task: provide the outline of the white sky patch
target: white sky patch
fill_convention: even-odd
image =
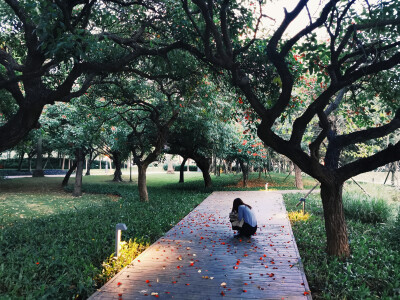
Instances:
[[[261,29],[260,35],[271,35],[281,24],[285,16],[284,9],[290,12],[295,8],[299,1],[295,0],[271,0],[262,5],[262,13],[266,16],[262,18],[260,29]],[[307,5],[309,13],[308,14],[307,9],[304,8],[295,20],[292,21],[285,32],[284,36],[293,36],[310,24],[310,15],[313,22],[318,18],[323,8],[329,2],[326,0],[310,0]],[[364,7],[368,4],[365,0],[358,0],[352,5],[357,11],[361,12],[363,7]],[[250,0],[249,3],[253,2],[254,12],[255,16],[259,17],[259,6],[257,2],[258,1]],[[325,38],[327,35],[325,28],[320,28],[315,31],[320,38]],[[380,3],[380,0],[369,0],[368,2],[372,5]]]

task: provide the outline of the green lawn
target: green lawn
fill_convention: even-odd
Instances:
[[[185,174],[185,183],[178,183],[179,173],[171,175],[156,173],[148,174],[149,203],[139,202],[135,175],[131,184],[126,174],[122,183],[114,183],[111,176],[92,176],[84,177],[83,196],[78,198],[71,197],[73,177],[66,192],[60,187],[62,178],[26,178],[0,181],[0,207],[2,214],[0,221],[0,299],[85,299],[100,286],[153,242],[171,228],[214,190],[241,190],[241,175],[229,175],[213,176],[213,189],[205,189],[201,173],[191,172]],[[311,286],[317,296],[326,299],[335,298],[335,292],[343,298],[348,294],[352,296],[355,292],[342,284],[343,278],[338,280],[322,276],[327,270],[324,264],[329,260],[324,255],[324,244],[322,216],[320,211],[311,215],[320,223],[304,222],[313,226],[294,227],[295,233]],[[271,189],[295,189],[293,176],[286,179],[286,174],[272,174],[272,178],[263,176],[259,179],[257,174],[251,174],[250,190],[264,190],[266,181],[270,183]],[[124,247],[121,257],[115,262],[112,258],[114,247],[114,225],[121,222],[127,224],[128,230],[123,232],[122,239],[128,242]],[[367,240],[373,240],[372,235],[380,236],[376,240],[385,243],[388,239],[381,233],[391,228],[373,224],[379,229],[373,229],[357,223],[349,229],[357,228],[356,235],[365,236]],[[386,187],[381,190],[374,189],[368,192],[382,195],[394,203],[398,203],[396,191],[388,191]],[[399,251],[384,254],[385,259],[382,263],[386,266],[394,265],[393,271],[398,271],[396,263],[386,257],[399,256]],[[327,265],[336,272],[343,269],[343,264],[333,260]],[[390,251],[372,246],[367,257],[381,257],[376,251]],[[345,188],[355,194],[362,195],[358,187],[348,184]],[[352,283],[355,277],[353,285],[360,282],[360,278],[354,275],[345,277]],[[313,179],[305,178],[305,185],[308,189],[316,183]],[[387,276],[391,280],[398,279],[385,271],[380,278]],[[320,286],[325,279],[331,282],[325,289]],[[299,196],[294,195],[292,200],[296,204]],[[382,268],[366,270],[380,272]],[[316,199],[316,207],[320,210],[316,196],[311,196]],[[371,294],[383,296],[384,292]],[[381,283],[383,287],[388,291],[387,285]],[[351,264],[357,264],[361,261],[355,261]]]
[[[25,178],[0,181],[0,202],[2,214],[0,221],[1,232],[0,239],[0,299],[29,299],[48,298],[57,299],[86,298],[121,268],[127,264],[147,246],[161,236],[192,210],[197,205],[208,196],[212,189],[204,189],[201,173],[187,173],[184,184],[178,184],[179,173],[171,175],[161,174],[148,174],[148,180],[150,203],[143,203],[139,201],[135,178],[131,184],[125,175],[125,183],[112,183],[112,176],[94,176],[84,177],[83,197],[73,198],[70,193],[60,189],[62,178]],[[123,253],[117,262],[110,259],[114,251],[114,226],[121,222],[127,224],[128,230],[123,233],[123,239],[131,242],[125,246]],[[219,189],[226,185],[235,185],[241,176],[223,175],[214,179],[214,188]],[[72,190],[73,178],[67,189]]]

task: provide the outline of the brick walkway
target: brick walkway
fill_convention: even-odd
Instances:
[[[260,191],[261,192],[214,192],[164,236],[152,245],[93,295],[88,299],[144,299],[156,297],[162,299],[220,299],[224,296],[228,299],[310,299],[308,284],[302,268],[298,251],[280,194],[272,192]],[[228,216],[232,206],[233,199],[238,197],[252,206],[258,221],[258,234],[250,239],[240,240],[233,238]]]

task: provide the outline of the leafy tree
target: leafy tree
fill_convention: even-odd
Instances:
[[[267,161],[267,151],[262,141],[257,137],[253,131],[254,127],[249,124],[245,125],[245,122],[237,122],[235,128],[235,134],[231,137],[229,145],[229,151],[227,156],[228,160],[234,160],[238,162],[243,174],[243,187],[247,187],[248,182],[248,178],[251,167],[256,166],[261,169],[263,168]],[[246,113],[244,120],[248,117]]]
[[[350,255],[346,224],[343,213],[342,190],[344,181],[358,174],[371,170],[400,158],[400,142],[391,145],[368,157],[357,159],[343,165],[339,164],[342,151],[352,145],[383,137],[396,131],[400,126],[400,112],[398,99],[392,98],[391,111],[385,122],[376,127],[365,124],[360,131],[339,132],[336,126],[337,104],[334,100],[342,93],[354,92],[355,97],[340,97],[340,105],[378,100],[384,103],[383,99],[372,99],[362,90],[375,80],[398,81],[398,66],[400,62],[399,39],[399,28],[400,20],[397,13],[399,0],[376,4],[365,3],[362,12],[355,8],[356,1],[329,0],[323,5],[318,17],[314,18],[309,14],[309,24],[291,36],[285,37],[288,27],[303,11],[308,12],[308,0],[300,0],[293,10],[285,13],[284,20],[269,38],[256,38],[260,22],[265,16],[262,5],[252,18],[250,9],[237,2],[195,0],[191,1],[181,0],[182,6],[174,10],[185,11],[185,20],[189,25],[173,36],[179,41],[185,33],[184,47],[199,59],[229,74],[233,85],[241,91],[259,119],[258,135],[265,145],[288,157],[305,172],[321,182],[321,194],[324,211],[328,254],[343,257]],[[292,105],[296,83],[307,69],[317,75],[317,83],[321,84],[310,104],[302,108],[299,116],[294,119],[289,138],[281,137],[274,128]],[[301,148],[307,127],[313,124],[318,119],[319,133],[311,142],[307,151]],[[318,41],[313,33],[319,28],[325,28],[330,40]],[[305,53],[304,66],[296,63],[295,56],[299,50]],[[322,144],[327,145],[324,157],[319,156]],[[377,112],[367,111],[369,119],[375,117]],[[249,30],[254,32],[253,36],[249,36]]]
[[[84,161],[86,155],[96,147],[101,144],[100,133],[105,123],[110,120],[109,116],[104,116],[101,118],[93,114],[91,107],[84,105],[84,100],[76,99],[66,104],[60,103],[47,107],[45,111],[42,115],[40,121],[43,125],[43,130],[47,136],[52,150],[64,151],[70,155],[75,157],[74,161],[67,173],[62,184],[66,185],[72,172],[76,170],[74,193],[75,196],[80,196]]]
[[[155,29],[165,21],[156,16],[166,8],[162,2],[140,1],[127,3],[116,0],[29,1],[5,0],[0,3],[1,32],[0,47],[0,90],[7,95],[6,100],[1,97],[0,113],[10,115],[0,127],[0,152],[8,149],[17,144],[31,129],[40,127],[39,118],[45,105],[53,104],[57,101],[67,103],[86,92],[94,80],[108,73],[125,71],[127,67],[133,71],[140,63],[141,58],[151,55],[164,55],[177,46],[161,44]]]
[[[128,158],[130,150],[128,140],[128,136],[131,130],[129,126],[118,116],[117,112],[113,112],[117,116],[113,118],[111,122],[107,122],[103,128],[102,126],[101,138],[103,142],[102,150],[101,148],[100,152],[108,156],[114,161],[115,169],[113,181],[118,182],[122,182],[122,162]],[[109,117],[113,114],[104,114]]]
[[[181,114],[175,123],[168,137],[168,144],[167,152],[171,154],[177,154],[183,157],[184,160],[181,167],[181,174],[183,169],[184,163],[189,158],[194,160],[202,172],[205,186],[207,188],[212,186],[212,180],[210,175],[210,171],[212,159],[212,155],[217,143],[218,148],[226,147],[225,144],[219,145],[218,141],[225,141],[221,137],[226,135],[231,129],[228,124],[226,124],[213,116],[206,116],[204,110],[202,111],[201,107],[193,107],[184,114]],[[181,175],[180,182],[183,182],[183,176]]]

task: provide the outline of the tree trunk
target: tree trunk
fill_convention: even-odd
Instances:
[[[239,160],[242,171],[243,177],[243,187],[247,187],[248,181],[248,177],[249,171],[248,164],[246,162],[240,161]]]
[[[72,165],[67,172],[62,182],[62,185],[63,187],[68,185],[68,182],[71,175],[76,168],[77,166],[77,161],[74,161]]]
[[[217,158],[215,154],[213,157],[213,166],[214,176],[218,175],[217,174]]]
[[[29,96],[25,96],[28,100],[24,101],[25,104],[20,106],[16,114],[13,115],[4,125],[0,126],[0,153],[12,148],[14,146],[18,144],[32,129],[36,129],[40,127],[38,121],[41,115],[44,104],[42,100],[42,95],[39,93],[37,93],[36,98]]]
[[[201,169],[204,181],[205,187],[208,188],[212,187],[212,180],[210,174],[211,159],[202,157],[202,158],[196,157],[198,158],[194,158],[195,161],[198,167]]]
[[[97,156],[97,154],[93,156],[93,152],[91,152],[90,155],[88,162],[87,171],[86,169],[86,174],[84,175],[89,176],[91,175],[90,170],[91,172],[91,166],[92,164],[95,160]]]
[[[43,169],[46,169],[48,163],[50,162],[50,167],[53,168],[53,167],[50,160],[51,158],[51,153],[49,153],[48,152],[47,157],[45,164],[44,163]]]
[[[117,151],[115,151],[110,154],[112,154],[112,158],[115,166],[115,169],[113,181],[116,182],[122,182],[122,173],[121,169],[122,165],[121,157],[121,153]],[[110,164],[111,166],[111,161]]]
[[[85,176],[90,176],[91,174],[90,175],[91,167],[91,162],[92,164],[93,160],[89,159],[86,170]]]
[[[129,166],[130,180],[128,181],[132,182],[132,153],[130,153],[129,160]]]
[[[327,237],[327,253],[330,255],[345,258],[350,256],[350,250],[348,241],[347,228],[343,208],[342,196],[343,184],[338,184],[334,182],[327,184],[321,184],[321,195],[323,206],[325,222],[325,226]]]
[[[78,197],[82,195],[82,179],[83,169],[85,157],[83,149],[80,147],[81,148],[77,148],[75,153],[76,157],[77,165],[76,170],[75,183],[74,187],[73,196]]]
[[[220,158],[219,164],[216,165],[217,171],[217,176],[220,177],[221,173],[221,165],[222,163]]]
[[[186,162],[188,158],[184,157],[180,167],[180,176],[179,183],[184,183],[184,167]]]
[[[304,186],[303,188],[303,183],[301,174],[301,170],[297,165],[293,163],[295,171],[295,180],[296,188],[302,190],[303,190]]]
[[[21,171],[22,167],[23,160],[25,153],[26,152],[21,152],[20,154],[20,158],[18,166],[18,171]]]
[[[227,163],[227,172],[228,174],[232,172],[232,163],[233,162],[229,161]]]
[[[65,166],[65,154],[62,159],[62,164],[61,169],[64,170]]]
[[[144,202],[148,202],[149,200],[147,188],[146,175],[146,173],[148,165],[146,164],[137,164],[138,166],[138,185],[140,201]]]
[[[32,172],[32,157],[30,156],[28,156],[28,164],[29,172]]]
[[[37,150],[36,167],[34,171],[33,172],[32,177],[44,177],[44,173],[42,165],[42,159],[43,161],[42,152],[42,136],[40,136],[37,143]]]
[[[396,169],[396,165],[393,161],[390,165],[391,177],[391,185],[394,186],[395,186],[395,177]]]

